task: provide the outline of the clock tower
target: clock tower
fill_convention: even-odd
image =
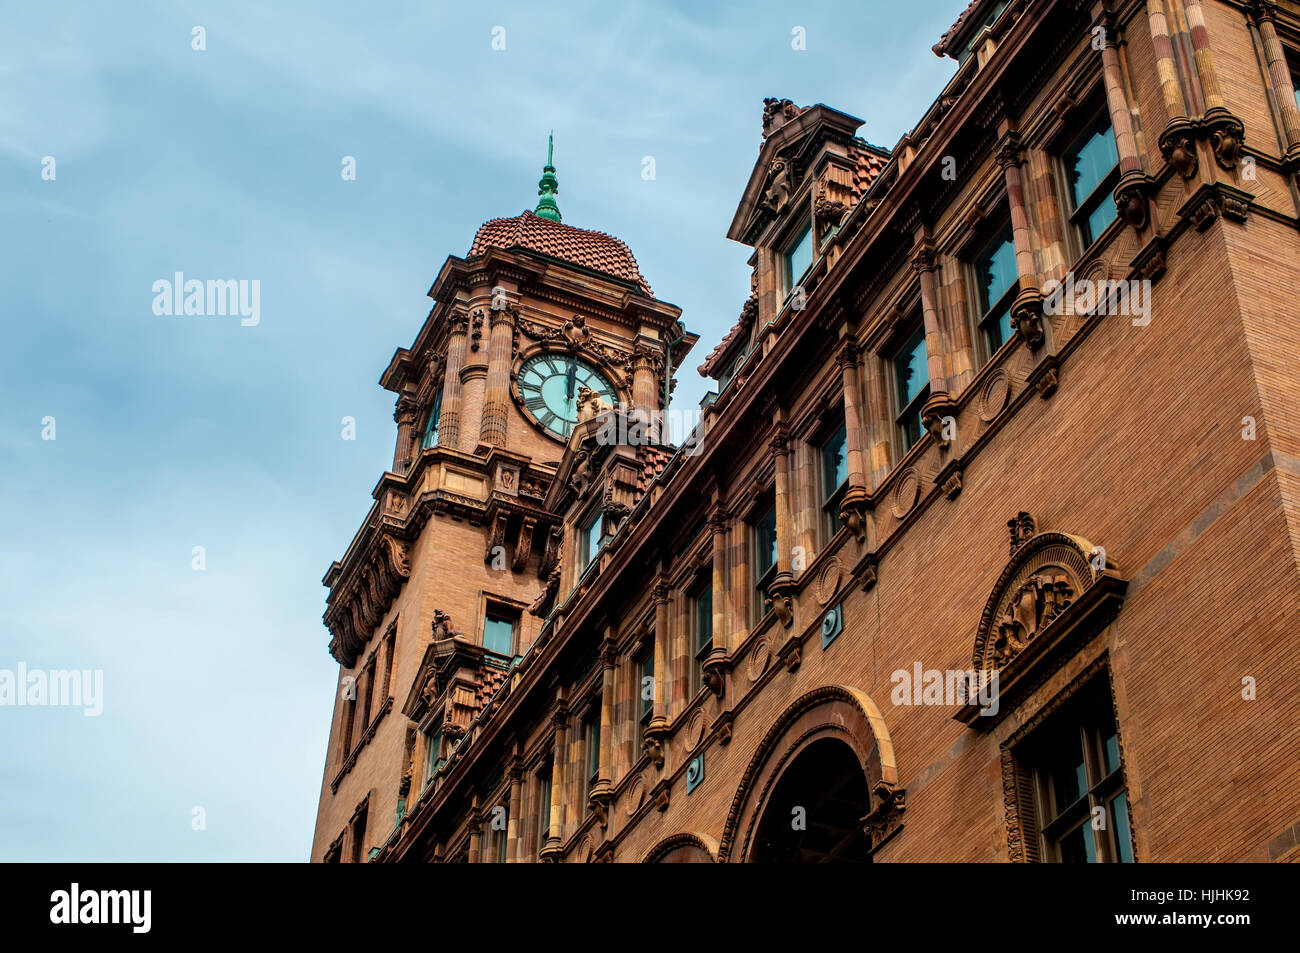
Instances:
[[[394,829],[436,765],[450,754],[474,717],[537,637],[542,619],[527,610],[554,595],[563,558],[584,530],[558,504],[557,473],[570,474],[586,430],[578,423],[605,412],[656,422],[666,407],[674,372],[697,339],[680,324],[680,308],[656,298],[628,246],[616,237],[564,223],[557,201],[558,180],[549,147],[534,210],[483,223],[464,257],[448,256],[427,293],[434,303],[412,345],[397,349],[379,382],[396,397],[397,434],[392,468],[378,478],[373,507],[344,555],[326,573],[328,646],[341,668],[313,849],[315,860],[363,860]],[[627,466],[656,473],[671,453],[657,424],[648,431],[653,445],[625,450]]]

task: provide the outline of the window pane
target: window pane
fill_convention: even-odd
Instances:
[[[712,641],[712,592],[711,588],[705,588],[696,598],[696,649],[697,653],[710,645]]]
[[[1061,863],[1093,863],[1097,862],[1095,847],[1091,834],[1090,824],[1086,822],[1064,836],[1058,843]]]
[[[588,773],[593,776],[598,773],[599,765],[600,735],[601,726],[599,719],[593,719],[589,724],[587,736],[588,740]]]
[[[812,233],[810,224],[804,227],[786,254],[787,270],[789,285],[787,292],[792,291],[812,262]]]
[[[1084,240],[1087,246],[1092,243],[1118,215],[1118,208],[1114,202],[1109,200],[1109,196],[1103,196],[1094,209],[1088,214],[1085,225]]]
[[[984,326],[985,333],[988,341],[990,355],[996,352],[1012,335],[1010,319],[1011,307],[1011,302],[1008,302],[994,314],[989,315]]]
[[[435,395],[422,442],[422,448],[434,447],[438,441],[438,431],[440,424],[440,415],[442,395],[440,390]]]
[[[1104,775],[1108,775],[1120,767],[1120,758],[1117,732],[1109,728],[1109,736],[1104,736],[1103,743]]]
[[[581,544],[581,557],[582,568],[588,566],[593,560],[599,551],[602,533],[602,514],[599,510],[593,514],[583,530],[583,536]]]
[[[822,448],[823,482],[823,499],[829,499],[847,479],[846,434],[845,426],[841,426]]]
[[[1118,162],[1118,156],[1108,117],[1103,113],[1090,135],[1073,151],[1065,156],[1065,165],[1074,208],[1080,208]]]
[[[924,332],[923,328],[918,330],[913,337],[894,360],[899,397],[899,407],[900,413],[919,395],[928,382],[928,371]]]
[[[757,558],[757,575],[756,582],[776,563],[776,515],[773,507],[755,527],[757,536],[756,550]]]
[[[504,655],[511,655],[513,638],[513,620],[488,615],[484,625],[483,646],[489,650]]]
[[[1053,752],[1050,773],[1051,782],[1055,798],[1055,810],[1058,815],[1075,802],[1086,792],[1088,786],[1085,762],[1080,739],[1076,731],[1069,731],[1062,734],[1057,742],[1058,748]]]
[[[652,651],[641,664],[640,678],[637,686],[638,696],[640,700],[640,711],[643,716],[653,709],[653,694],[654,656]],[[647,683],[647,679],[652,680]]]
[[[1111,821],[1119,857],[1119,863],[1130,863],[1134,862],[1129,822],[1126,792],[1122,792],[1111,800],[1110,805]]]
[[[990,309],[1016,281],[1018,276],[1011,225],[1008,224],[998,238],[976,263],[977,283],[981,316],[987,314]]]

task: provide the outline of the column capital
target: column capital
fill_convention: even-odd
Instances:
[[[937,267],[937,253],[933,241],[926,239],[919,243],[911,260],[912,267],[917,273],[933,272]]]
[[[1275,0],[1254,0],[1248,4],[1247,11],[1250,16],[1258,22],[1274,21],[1277,10],[1277,5]]]
[[[394,420],[400,424],[413,424],[419,409],[419,403],[412,395],[402,394],[396,402],[394,413]]]
[[[652,600],[655,605],[667,605],[671,591],[671,587],[661,577],[653,585],[651,590]]]
[[[1017,168],[1023,163],[1022,148],[1017,131],[1013,129],[1003,135],[996,145],[994,153],[996,160],[1003,169]]]
[[[769,442],[769,447],[772,453],[777,456],[785,456],[789,451],[789,438],[788,431],[783,427],[776,429]]]

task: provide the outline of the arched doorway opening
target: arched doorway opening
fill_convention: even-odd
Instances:
[[[865,863],[871,860],[871,846],[861,820],[872,810],[867,780],[853,749],[838,738],[826,737],[814,741],[802,750],[783,771],[766,804],[756,832],[752,861],[758,863]]]

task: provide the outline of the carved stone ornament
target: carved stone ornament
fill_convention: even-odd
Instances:
[[[797,117],[801,110],[792,100],[772,97],[764,98],[764,106],[762,117],[763,138],[767,139],[778,129],[791,119]]]
[[[1049,665],[1048,651],[1060,647],[1067,635],[1092,637],[1118,612],[1126,586],[1104,551],[1083,538],[1058,532],[1035,532],[1033,519],[1022,511],[1008,523],[1011,535],[1011,556],[987,600],[977,631],[972,661],[974,671],[997,671],[1005,703],[1009,685],[1023,677],[1029,665]],[[1031,657],[1028,663],[1020,664],[1024,657]]]
[[[1189,179],[1197,173],[1198,161],[1195,140],[1195,125],[1184,117],[1175,117],[1166,127],[1159,137],[1159,147],[1162,154],[1182,178]]]
[[[789,201],[790,195],[795,185],[792,173],[786,160],[778,158],[771,163],[761,205],[764,209],[778,214]]]

